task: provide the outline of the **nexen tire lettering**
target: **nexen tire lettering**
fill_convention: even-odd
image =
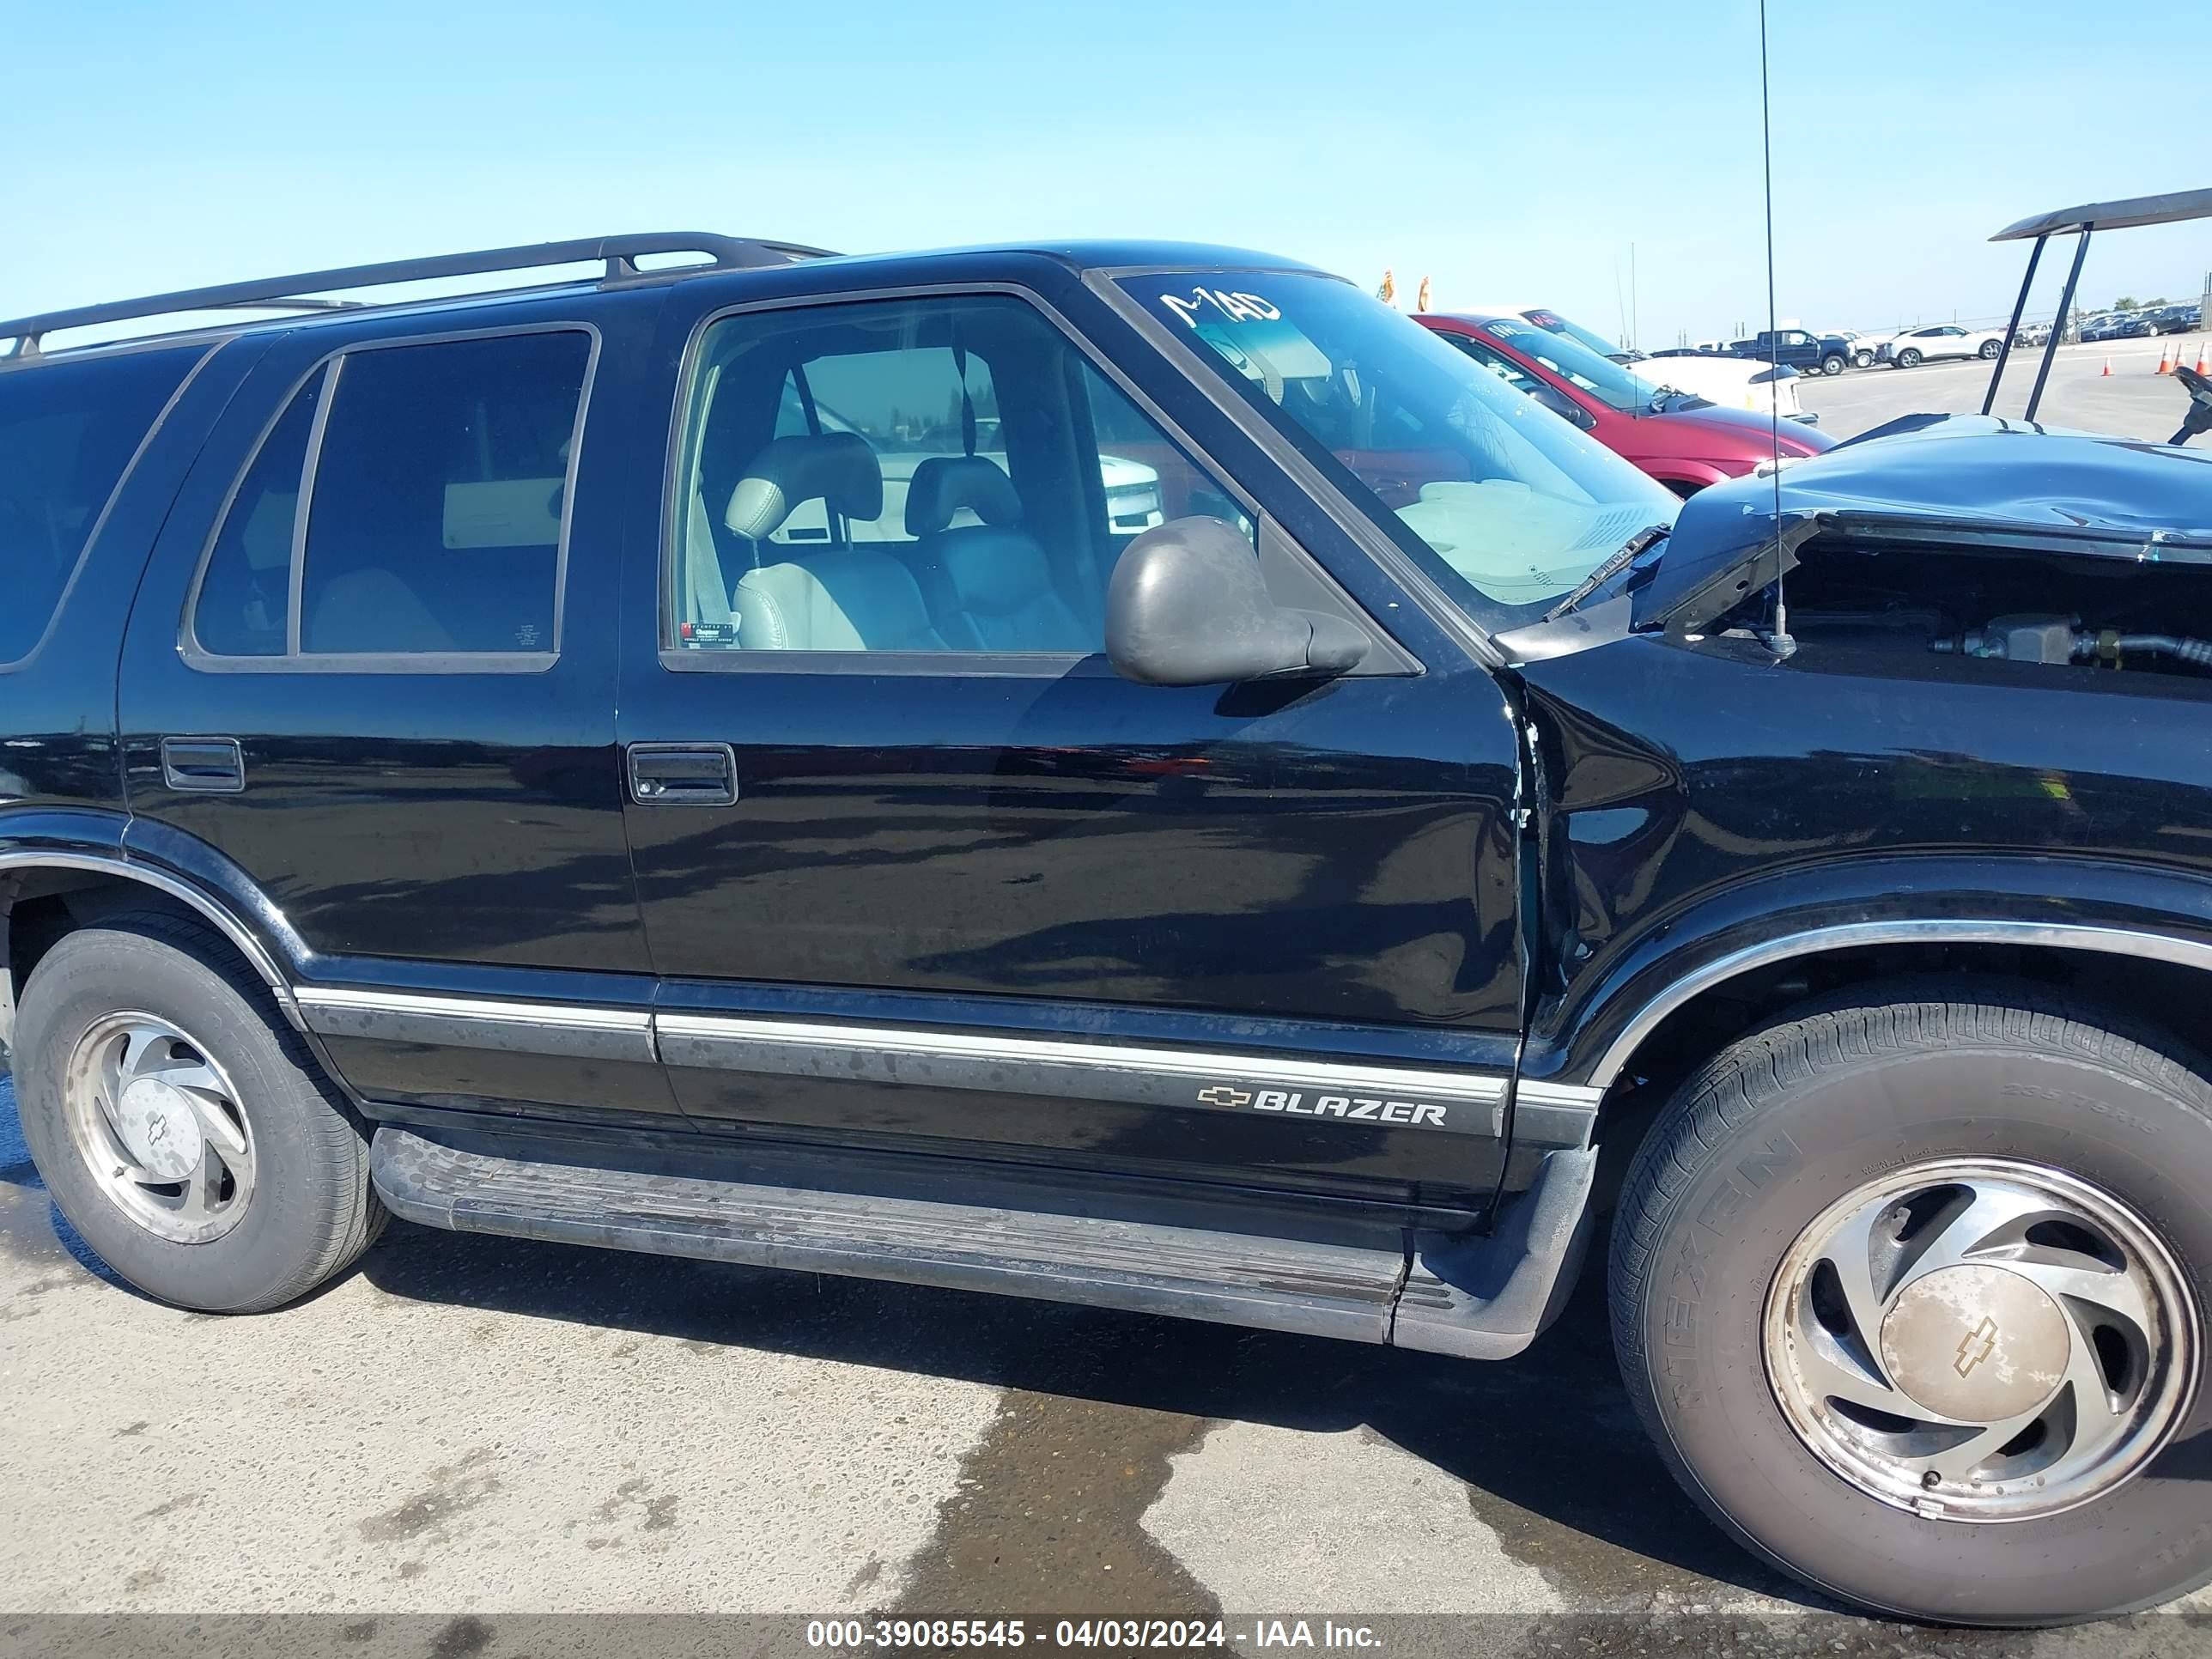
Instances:
[[[1447,1107],[1438,1104],[1330,1095],[1317,1096],[1309,1105],[1303,1091],[1261,1090],[1254,1096],[1252,1105],[1256,1110],[1443,1127]]]

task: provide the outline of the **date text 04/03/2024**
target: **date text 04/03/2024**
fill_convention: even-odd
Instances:
[[[1221,1620],[1061,1619],[1047,1625],[1018,1619],[939,1618],[917,1620],[816,1620],[805,1627],[810,1648],[873,1650],[969,1648],[1021,1648],[1031,1644],[1079,1650],[1169,1650],[1220,1649],[1233,1640],[1240,1648],[1371,1650],[1382,1644],[1371,1626],[1299,1619],[1256,1620],[1249,1630],[1228,1631]]]

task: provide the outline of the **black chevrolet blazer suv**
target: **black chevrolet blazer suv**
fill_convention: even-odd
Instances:
[[[1976,417],[1917,417],[1683,503],[1421,328],[1329,276],[1275,258],[1180,245],[1042,245],[861,258],[715,234],[625,236],[277,278],[0,323],[0,1013],[28,1145],[59,1210],[119,1275],[181,1307],[246,1313],[295,1299],[367,1250],[388,1212],[430,1225],[1050,1297],[1496,1359],[1522,1352],[1560,1307],[1608,1212],[1613,1322],[1628,1390],[1680,1480],[1744,1545],[1835,1595],[1898,1614],[1970,1623],[2049,1624],[2157,1604],[2212,1577],[2212,1401],[2203,1385],[2212,1212],[2212,1071],[2198,1046],[2212,966],[2212,458]],[[514,271],[499,292],[384,304],[380,284]]]

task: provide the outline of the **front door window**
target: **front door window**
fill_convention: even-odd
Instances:
[[[1252,529],[1224,491],[1055,328],[1025,302],[1002,296],[946,296],[741,313],[709,325],[688,398],[664,647],[699,653],[957,653],[1079,657],[1103,650],[1105,589],[1127,541],[1173,514],[1210,513]]]

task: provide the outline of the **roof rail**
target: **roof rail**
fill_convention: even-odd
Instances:
[[[638,277],[638,256],[676,252],[708,253],[714,268],[755,268],[781,265],[828,254],[828,251],[798,244],[697,232],[663,232],[556,241],[334,269],[235,283],[58,311],[0,322],[0,338],[16,341],[9,356],[36,356],[43,335],[56,331],[194,311],[227,308],[353,309],[364,301],[311,301],[304,297],[337,289],[403,283],[484,273],[525,270],[604,259],[607,283]]]

